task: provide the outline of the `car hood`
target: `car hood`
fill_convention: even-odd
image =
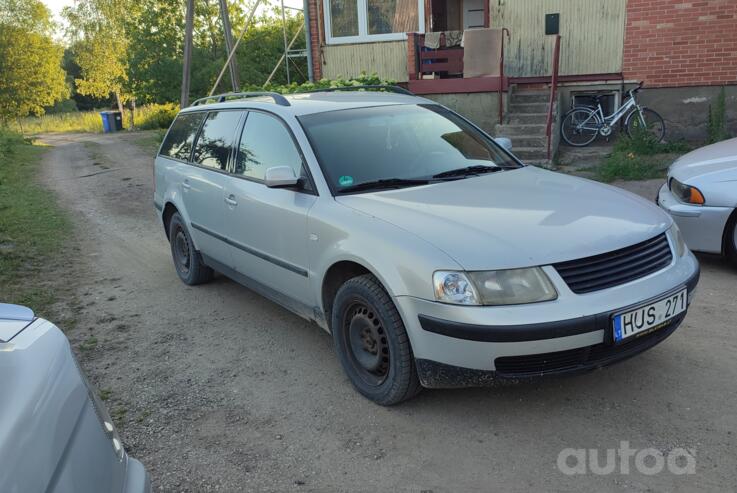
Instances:
[[[629,192],[587,180],[527,166],[523,168],[454,181],[389,191],[339,196],[335,199],[342,204],[395,225],[433,244],[451,257],[467,270],[501,269],[543,265],[600,254],[644,241],[666,230],[672,219],[653,204]]]
[[[673,163],[669,170],[669,175],[684,183],[694,179],[714,181],[729,181],[737,179],[737,137],[700,148],[682,156]]]

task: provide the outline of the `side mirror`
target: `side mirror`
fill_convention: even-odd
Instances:
[[[299,179],[292,168],[288,166],[277,166],[268,168],[265,172],[265,185],[270,188],[288,187],[298,185]]]
[[[501,137],[496,137],[498,138],[494,138],[495,142],[506,150],[511,152],[512,150],[512,142],[509,138]]]

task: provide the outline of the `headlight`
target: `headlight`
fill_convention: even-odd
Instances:
[[[687,250],[687,246],[684,240],[679,228],[675,222],[674,222],[670,229],[671,235],[672,240],[674,244],[676,256],[681,258]]]
[[[684,184],[672,177],[669,181],[669,187],[671,191],[681,202],[699,205],[703,205],[705,202],[704,196],[698,188]]]
[[[452,271],[438,271],[433,274],[433,283],[436,300],[447,303],[470,305],[479,305],[479,298],[472,284],[469,280],[465,273]]]
[[[441,302],[471,305],[509,305],[530,303],[553,300],[557,298],[557,292],[552,284],[540,267],[531,268],[472,272],[467,273],[439,271],[435,273],[433,277],[436,299]]]

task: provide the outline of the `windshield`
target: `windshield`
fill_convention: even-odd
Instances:
[[[516,168],[521,166],[487,137],[452,112],[438,105],[425,104],[421,105],[397,105],[341,110],[303,116],[299,118],[316,153],[324,174],[335,193],[371,189],[360,185],[382,181],[397,186],[415,186],[434,178],[457,179],[506,168]]]

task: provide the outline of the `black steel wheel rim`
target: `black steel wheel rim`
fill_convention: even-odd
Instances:
[[[190,268],[191,254],[191,250],[188,238],[182,228],[178,228],[174,240],[175,259],[177,267],[183,274],[187,274]]]
[[[390,368],[390,351],[386,332],[381,321],[373,308],[368,304],[362,301],[355,301],[344,310],[343,323],[343,335],[347,355],[351,364],[364,382],[370,385],[377,386],[382,384],[388,376]]]

